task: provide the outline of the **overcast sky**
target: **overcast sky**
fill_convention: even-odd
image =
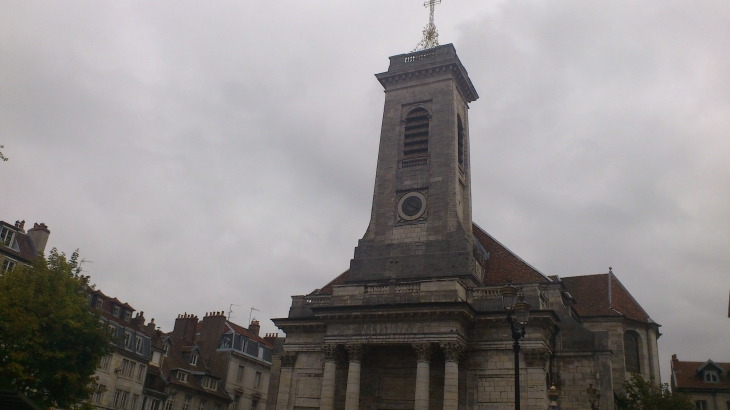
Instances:
[[[275,1],[64,1],[48,2],[3,0],[0,4],[0,144],[11,161],[0,163],[0,220],[45,222],[52,232],[48,246],[68,252],[80,247],[85,270],[102,291],[127,302],[169,331],[177,314],[227,310],[233,304],[233,320],[244,325],[253,306],[265,332],[277,331],[268,318],[287,316],[291,295],[306,294],[347,269],[358,239],[363,235],[369,219],[384,95],[373,74],[387,70],[389,56],[413,50],[429,15],[421,0]],[[470,105],[474,221],[545,274],[567,276],[606,273],[609,266],[655,321],[663,325],[659,348],[665,383],[672,352],[687,360],[728,360],[730,271],[730,3],[725,1],[544,1],[444,0],[435,13],[441,44],[453,43],[481,98]]]

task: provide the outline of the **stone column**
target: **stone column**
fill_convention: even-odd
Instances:
[[[322,381],[321,397],[320,406],[320,410],[333,410],[334,406],[335,385],[336,365],[336,350],[337,346],[333,344],[327,344],[321,347],[324,354],[324,371]]]
[[[279,390],[278,392],[276,410],[289,410],[289,401],[291,389],[293,370],[296,360],[296,352],[285,352],[280,353],[281,361],[281,366]]]
[[[445,368],[444,391],[444,397],[443,410],[458,410],[458,359],[464,347],[460,344],[455,342],[448,342],[446,343],[441,343],[440,346],[445,355]]]
[[[359,410],[360,381],[363,346],[358,344],[353,345],[347,345],[346,348],[349,356],[349,360],[347,384],[346,395],[345,410]]]
[[[429,387],[430,369],[431,347],[431,343],[414,343],[413,346],[417,355],[417,368],[415,392],[415,403],[414,410],[429,410]]]

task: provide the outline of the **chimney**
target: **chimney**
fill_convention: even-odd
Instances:
[[[173,332],[173,337],[182,339],[189,342],[194,342],[195,340],[196,328],[198,320],[198,317],[191,314],[184,313],[186,314],[179,315],[175,322]]]
[[[259,336],[260,326],[259,321],[255,319],[253,320],[252,320],[249,326],[248,330],[256,336]]]
[[[143,311],[139,313],[131,320],[132,325],[138,328],[143,328],[145,324],[144,312]]]
[[[196,338],[196,342],[201,350],[204,360],[211,360],[211,355],[215,352],[219,345],[222,334],[228,330],[226,326],[227,319],[223,311],[219,311],[215,312],[207,312],[202,321],[200,333]]]
[[[32,241],[38,254],[42,254],[45,250],[50,233],[50,231],[47,226],[43,223],[34,223],[34,227],[29,230],[27,234]]]
[[[156,325],[154,321],[154,318],[152,318],[150,322],[145,326],[145,331],[150,337],[154,337],[155,335]]]
[[[16,221],[15,223],[15,227],[18,228],[19,231],[24,232],[25,232],[24,229],[25,220],[21,221]]]
[[[278,333],[266,333],[264,340],[271,344],[272,346],[275,345],[277,340],[279,336]]]

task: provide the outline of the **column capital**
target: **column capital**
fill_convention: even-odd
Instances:
[[[281,353],[280,354],[281,362],[281,366],[284,367],[294,367],[296,361],[296,357],[297,353],[293,351],[285,351]]]
[[[349,344],[345,346],[348,353],[350,363],[351,362],[361,362],[363,354],[363,344]]]
[[[445,361],[459,362],[459,356],[461,355],[465,348],[464,344],[459,342],[443,342],[439,344],[444,353],[445,357]]]
[[[412,346],[415,351],[417,355],[417,362],[430,362],[432,351],[431,343],[429,342],[427,343],[413,343]]]
[[[332,361],[332,362],[336,361],[337,355],[337,345],[335,344],[324,344],[322,347],[322,353],[323,351],[325,357],[325,361]]]

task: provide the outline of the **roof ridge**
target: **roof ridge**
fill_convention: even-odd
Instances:
[[[498,240],[495,238],[485,230],[479,226],[476,222],[472,221],[472,224],[483,233],[500,246],[520,261],[552,283],[554,281],[550,277],[546,275],[529,263],[512,251]]]

